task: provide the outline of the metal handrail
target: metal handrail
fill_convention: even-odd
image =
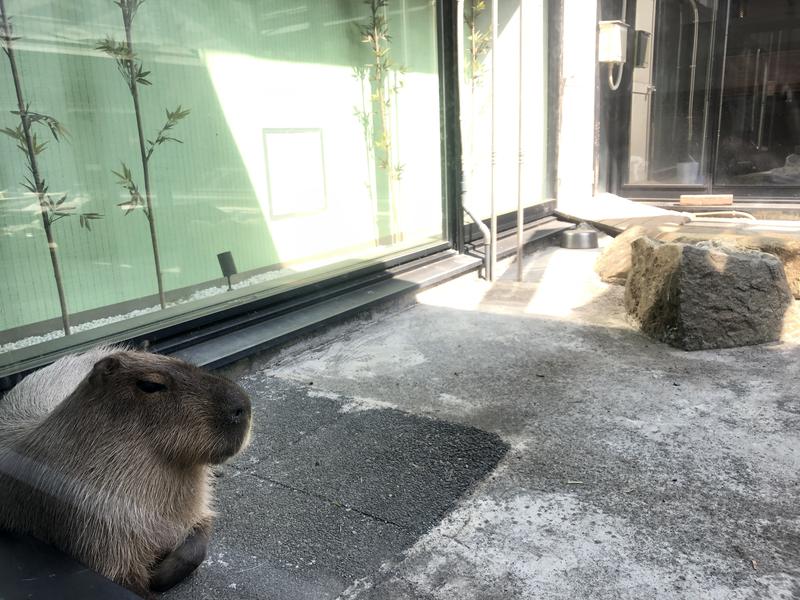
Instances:
[[[464,211],[473,221],[482,233],[483,237],[484,267],[484,277],[488,280],[492,280],[490,255],[491,237],[491,233],[489,229],[481,220],[476,218],[466,206],[462,206]]]
[[[491,191],[490,195],[491,203],[490,231],[491,235],[490,252],[490,275],[489,280],[493,282],[496,271],[497,253],[497,214],[496,197],[497,163],[496,159],[497,141],[496,112],[497,84],[497,47],[499,22],[498,13],[498,0],[491,0],[491,31],[492,39],[491,50],[492,54],[491,65],[492,72],[491,77]]]

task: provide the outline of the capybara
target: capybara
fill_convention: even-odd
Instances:
[[[0,528],[47,541],[109,578],[144,596],[167,589],[193,571],[204,559],[213,519],[211,467],[233,456],[249,442],[251,410],[249,397],[238,385],[178,359],[106,345],[81,354],[67,356],[25,378],[0,401]]]

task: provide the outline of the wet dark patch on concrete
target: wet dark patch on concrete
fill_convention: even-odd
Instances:
[[[417,416],[391,409],[349,410],[351,399],[316,393],[312,382],[289,382],[268,376],[252,376],[241,381],[252,397],[255,420],[252,443],[246,451],[223,469],[216,483],[219,513],[207,561],[192,577],[164,597],[173,599],[207,597],[321,599],[334,598],[354,581],[377,570],[385,562],[412,545],[417,538],[439,522],[472,487],[497,465],[509,447],[496,435],[471,427]]]

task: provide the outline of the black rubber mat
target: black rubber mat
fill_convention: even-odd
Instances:
[[[508,449],[498,436],[476,429],[384,408],[363,409],[366,405],[316,392],[311,382],[295,383],[264,376],[242,381],[253,398],[255,423],[251,447],[225,468],[217,482],[218,518],[207,562],[189,579],[164,597],[172,599],[207,598],[313,599],[335,598],[341,591],[405,549],[443,518],[472,486],[494,468]]]

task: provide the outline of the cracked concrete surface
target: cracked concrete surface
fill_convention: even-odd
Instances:
[[[418,304],[364,324],[339,328],[299,348],[291,348],[259,367],[283,380],[312,381],[317,394],[357,398],[353,405],[381,409],[386,406],[496,433],[512,447],[497,468],[441,522],[405,550],[340,594],[346,600],[590,598],[800,598],[800,401],[797,390],[799,347],[794,341],[731,350],[684,353],[643,337],[624,316],[622,288],[602,284],[591,269],[596,252],[550,249],[526,258],[524,283],[505,275],[492,285],[469,275],[420,294]]]

